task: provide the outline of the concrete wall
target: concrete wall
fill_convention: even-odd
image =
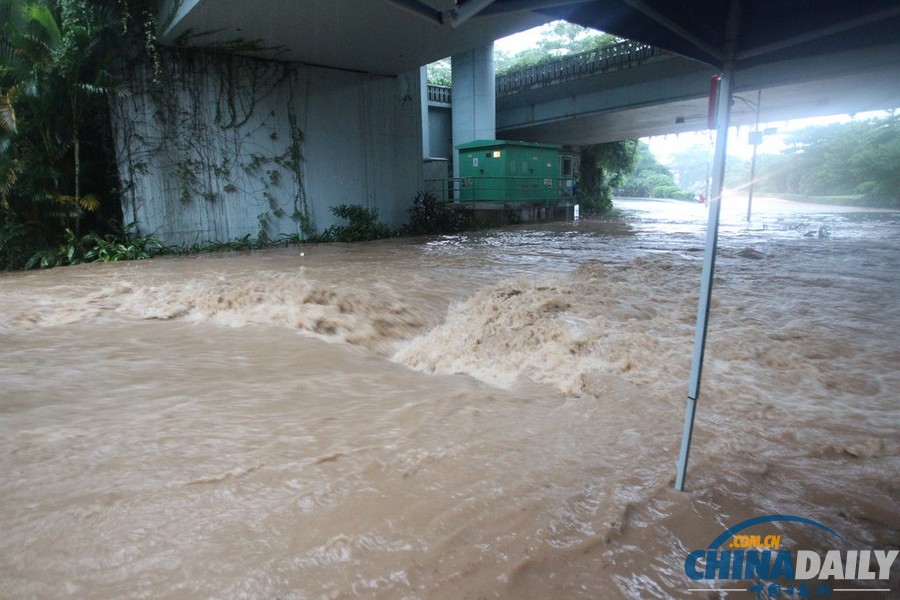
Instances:
[[[429,106],[428,111],[429,129],[430,135],[428,156],[434,158],[441,158],[452,159],[454,153],[453,149],[451,108],[442,106]]]
[[[166,244],[187,244],[229,240],[246,236],[296,234],[304,229],[320,231],[337,221],[328,208],[340,204],[358,204],[377,209],[382,221],[398,225],[407,219],[407,210],[423,181],[421,102],[418,71],[397,77],[381,78],[350,72],[197,51],[162,50],[162,68],[156,75],[149,69],[131,73],[130,94],[113,100],[113,120],[123,192],[123,210],[126,221],[136,221],[139,233],[154,235]]]
[[[452,94],[452,106],[453,148],[465,143],[481,139],[490,140],[496,137],[496,83],[494,59],[493,55],[494,47],[492,43],[451,57],[453,89]],[[454,177],[459,177],[459,167],[454,156]]]

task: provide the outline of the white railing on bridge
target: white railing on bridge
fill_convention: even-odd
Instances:
[[[428,94],[428,100],[430,103],[449,104],[451,103],[451,87],[438,85],[428,84],[427,88]]]

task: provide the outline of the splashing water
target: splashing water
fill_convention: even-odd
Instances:
[[[693,338],[705,219],[703,206],[666,202],[622,202],[622,215],[606,221],[534,225],[456,236],[183,258],[0,275],[1,524],[0,597],[304,598],[687,598],[683,558],[741,519],[767,513],[801,514],[838,529],[854,548],[896,548],[900,532],[898,414],[900,223],[897,216],[756,201],[752,228],[740,224],[738,203],[725,206],[703,385],[687,493],[671,490]],[[803,236],[827,224],[830,236]],[[896,566],[889,585],[900,590]]]

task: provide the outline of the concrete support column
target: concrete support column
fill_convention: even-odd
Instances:
[[[459,177],[459,167],[457,157],[456,146],[479,139],[494,139],[496,135],[496,120],[494,48],[492,43],[485,46],[455,55],[451,58],[452,80],[453,172],[455,177]]]
[[[422,153],[423,159],[430,157],[431,135],[430,129],[429,110],[428,88],[427,77],[427,66],[422,66],[419,71],[421,107],[420,118],[422,125]]]

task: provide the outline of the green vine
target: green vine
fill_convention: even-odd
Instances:
[[[257,209],[260,230],[267,237],[274,220],[291,218],[303,240],[315,234],[314,220],[307,202],[303,177],[303,136],[296,111],[293,88],[297,79],[296,66],[288,63],[186,49],[169,49],[156,46],[143,70],[133,70],[129,83],[144,106],[130,107],[131,98],[117,101],[118,122],[125,124],[121,133],[130,165],[123,178],[123,190],[130,194],[131,211],[137,215],[141,199],[137,178],[161,172],[178,187],[175,195],[185,207],[199,200],[213,205],[226,195],[239,196]],[[287,90],[287,99],[282,101],[287,119],[278,119],[274,107],[263,114],[259,105],[272,106],[278,99],[279,90]],[[205,90],[211,80],[216,87],[214,105],[208,106],[210,96]],[[288,137],[281,138],[286,121]]]

